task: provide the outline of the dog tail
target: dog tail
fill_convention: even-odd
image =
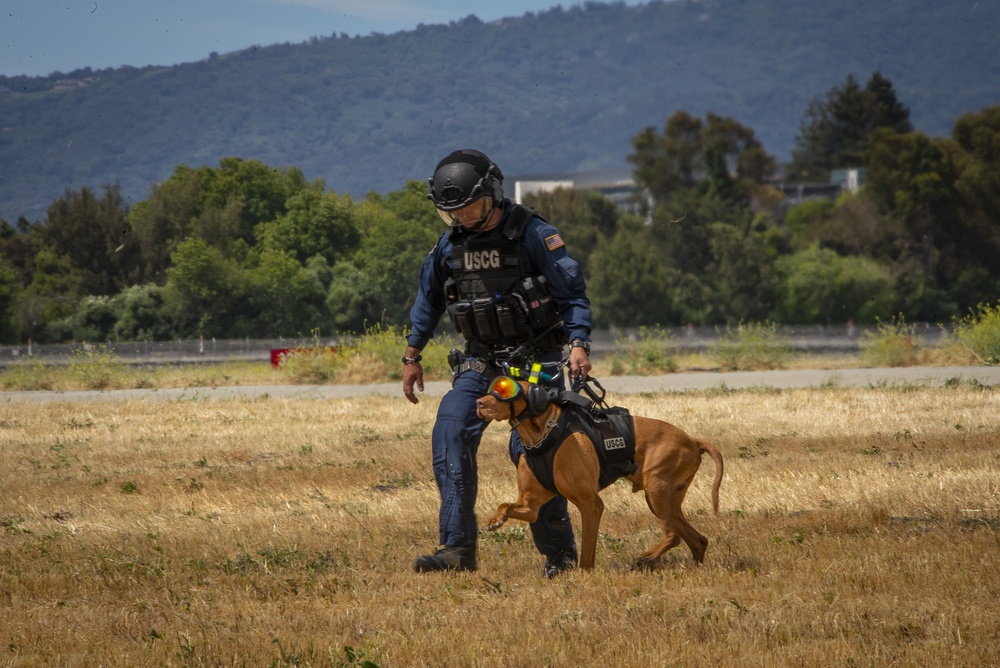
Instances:
[[[704,452],[709,454],[715,463],[716,469],[712,487],[712,497],[713,513],[718,515],[719,509],[719,493],[724,471],[724,464],[722,455],[716,446],[709,442],[698,439],[699,448]]]

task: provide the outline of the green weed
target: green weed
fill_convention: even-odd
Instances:
[[[768,370],[784,368],[792,350],[786,338],[777,333],[777,325],[766,323],[741,323],[734,328],[729,326],[712,348],[712,354],[723,370],[735,371],[754,370]]]
[[[5,368],[0,373],[0,384],[5,390],[30,391],[41,391],[54,389],[55,384],[54,379],[55,371],[50,367],[35,359],[30,359],[26,361],[20,361]]]
[[[953,336],[962,346],[970,351],[981,364],[993,365],[1000,363],[1000,302],[992,306],[981,305],[971,314],[954,325]]]
[[[400,380],[402,367],[400,359],[406,345],[404,332],[395,326],[385,327],[378,325],[370,328],[361,336],[344,338],[336,347],[320,344],[318,333],[314,333],[312,341],[296,347],[283,359],[280,368],[294,383],[320,384],[330,382],[362,383]],[[448,351],[458,343],[452,338],[445,337],[431,341],[421,353],[425,380],[450,378],[451,372],[447,362]]]
[[[123,373],[127,367],[114,353],[110,348],[103,344],[90,345],[84,342],[72,352],[72,360],[67,367],[68,375],[84,388],[94,390],[120,386]]]
[[[672,342],[669,332],[659,327],[640,327],[634,338],[624,338],[616,336],[615,344],[609,358],[612,375],[653,375],[676,372],[679,367],[674,353],[671,349]]]
[[[918,362],[921,343],[916,333],[915,325],[906,323],[904,316],[900,314],[888,323],[877,320],[877,328],[875,332],[865,332],[859,344],[862,357],[868,365],[878,367],[901,367],[914,365]]]

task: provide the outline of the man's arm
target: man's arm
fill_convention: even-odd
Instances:
[[[589,359],[589,346],[592,323],[590,304],[582,271],[578,263],[570,256],[558,231],[552,226],[537,220],[532,221],[525,233],[526,250],[535,268],[545,277],[550,295],[558,306],[569,342],[585,343],[589,345],[571,347],[569,358],[571,376],[586,375],[591,367]]]
[[[408,345],[401,359],[403,366],[403,394],[412,403],[419,403],[414,390],[424,392],[423,371],[420,356],[422,350],[433,336],[433,332],[445,310],[444,283],[443,269],[440,262],[443,237],[425,259],[422,265],[414,304],[410,312],[411,330],[407,338]]]

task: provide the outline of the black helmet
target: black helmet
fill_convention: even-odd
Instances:
[[[470,149],[456,150],[440,161],[435,170],[434,175],[428,178],[429,190],[428,196],[440,211],[451,211],[462,208],[483,197],[489,196],[494,206],[499,205],[503,198],[503,175],[499,168],[481,151]]]

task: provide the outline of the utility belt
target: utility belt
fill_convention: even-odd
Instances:
[[[549,294],[544,276],[524,278],[515,289],[506,294],[497,294],[492,297],[459,300],[454,280],[448,279],[445,286],[449,315],[458,331],[471,344],[479,344],[491,350],[499,345],[510,346],[531,339],[534,334],[547,330],[560,320],[559,309]],[[565,341],[551,343],[548,347],[560,347]],[[479,351],[469,350],[470,354],[479,354]]]
[[[561,340],[565,339],[563,335],[545,332],[537,343],[533,341],[529,344],[515,347],[493,348],[472,341],[467,344],[464,352],[456,348],[450,351],[447,360],[453,374],[453,381],[467,371],[475,371],[490,380],[499,375],[511,375],[511,363],[527,363],[526,352],[532,360],[540,353],[545,360],[549,358],[549,353],[555,353],[555,357],[561,355],[562,342],[549,346],[551,336],[557,336]],[[561,362],[553,361],[541,362],[541,367],[559,366]],[[552,329],[562,330],[561,326]]]
[[[452,369],[453,379],[468,371],[474,371],[485,376],[488,380],[492,381],[499,373],[496,366],[476,357],[470,357],[461,362],[461,358],[465,356],[456,349],[453,349],[449,355],[449,363]]]

